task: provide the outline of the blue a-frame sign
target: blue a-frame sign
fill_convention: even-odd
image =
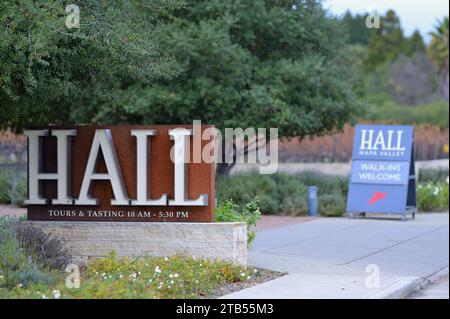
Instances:
[[[349,215],[371,213],[401,214],[402,219],[406,219],[408,213],[412,213],[414,218],[416,210],[416,188],[414,154],[414,137],[413,126],[362,125],[356,125],[355,131],[350,182],[347,204],[347,211]]]

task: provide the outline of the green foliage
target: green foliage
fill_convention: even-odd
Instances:
[[[247,237],[248,245],[251,245],[255,238],[255,227],[257,222],[261,217],[257,199],[250,202],[246,204],[244,208],[242,209],[230,199],[227,199],[219,204],[216,208],[215,213],[215,217],[217,222],[243,222],[247,223]]]
[[[10,202],[15,205],[18,206],[23,206],[25,201],[27,197],[27,178],[25,174],[21,172],[17,173],[19,174],[13,175],[11,183],[12,183],[11,188],[8,193]]]
[[[406,41],[404,50],[402,51],[408,56],[410,56],[418,52],[425,52],[426,49],[424,41],[422,36],[418,30],[415,30],[411,37]]]
[[[164,28],[173,9],[181,7],[181,0],[121,1],[112,2],[96,1],[73,1],[69,3],[80,6],[80,29],[68,29],[64,23],[68,15],[65,11],[65,3],[57,0],[41,1],[25,0],[21,1],[7,0],[0,2],[0,127],[12,127],[18,130],[31,124],[64,123],[76,121],[84,113],[90,114],[89,122],[123,122],[121,114],[117,112],[116,105],[121,104],[128,86],[133,82],[149,83],[158,78],[166,78],[175,74],[172,67],[172,58],[158,49],[158,41],[155,35],[156,31]]]
[[[27,256],[16,237],[12,226],[12,222],[5,218],[0,218],[0,286],[9,289],[19,286],[26,288],[30,285],[42,283],[49,284],[52,282],[52,277],[44,271]]]
[[[409,125],[423,124],[432,123],[444,129],[449,127],[449,105],[445,102],[438,102],[415,106],[410,106],[400,105],[383,96],[373,96],[368,99],[369,108],[365,118],[373,122],[387,123],[393,123]]]
[[[25,226],[17,223],[15,227],[16,238],[19,242],[21,248],[32,261],[44,269],[51,270],[62,270],[73,260],[72,255],[69,249],[65,247],[63,239],[49,233],[46,233],[41,229],[31,226]]]
[[[260,274],[254,269],[232,264],[227,262],[193,258],[184,256],[177,256],[166,258],[144,257],[135,259],[119,258],[113,252],[109,257],[96,259],[90,263],[81,280],[80,288],[74,289],[66,288],[63,277],[56,285],[34,285],[27,289],[16,288],[11,291],[0,290],[0,298],[48,298],[105,299],[118,298],[122,299],[129,298],[133,299],[142,298],[158,299],[169,298],[202,298],[207,297],[217,288],[226,284],[237,283],[242,283],[254,280]]]
[[[318,206],[319,214],[323,216],[341,216],[345,214],[349,182],[347,177],[332,176],[310,171],[294,174],[277,173],[272,175],[261,175],[254,171],[253,172],[236,174],[228,178],[219,177],[217,181],[217,195],[220,201],[225,201],[228,197],[232,201],[226,201],[223,207],[226,211],[235,212],[234,205],[245,205],[249,200],[249,195],[267,199],[259,202],[260,209],[263,214],[275,214],[306,215],[308,208],[308,198],[307,190],[308,186],[318,186]],[[417,199],[419,211],[427,211],[448,210],[448,170],[420,170],[419,185],[417,189]]]
[[[439,21],[435,28],[435,31],[431,33],[432,37],[432,40],[428,50],[429,55],[432,60],[438,67],[442,71],[448,74],[449,68],[449,18],[445,17],[442,21]]]
[[[394,10],[389,10],[386,15],[380,17],[380,28],[377,28],[375,33],[371,38],[369,43],[367,56],[364,62],[365,71],[371,71],[377,66],[382,64],[387,61],[392,61],[396,59],[400,52],[405,39],[401,27],[399,18]]]
[[[256,196],[258,199],[258,203],[263,213],[268,214],[280,212],[280,207],[278,198],[277,185],[275,181],[268,175],[261,175],[254,171],[247,174],[239,174],[228,178],[217,176],[216,191],[219,201],[224,201],[231,198],[238,206],[243,206],[252,201]]]
[[[343,216],[346,212],[346,196],[339,194],[327,194],[321,196],[318,202],[319,206],[318,208],[321,215],[329,217],[338,217]]]
[[[426,183],[442,183],[447,181],[449,176],[449,172],[448,168],[440,168],[436,169],[421,169],[419,170],[418,179],[419,183],[425,184]]]
[[[363,67],[366,72],[371,72],[377,67],[385,63],[394,61],[401,55],[411,56],[419,52],[425,52],[425,44],[419,31],[417,29],[409,38],[404,35],[401,26],[400,19],[394,10],[388,10],[386,14],[380,17],[380,28],[375,28],[371,34],[367,48],[367,53],[364,59]]]
[[[349,44],[355,44],[367,46],[374,31],[366,27],[366,19],[368,16],[368,14],[359,14],[357,13],[353,15],[350,11],[347,11],[343,17],[343,23],[348,33],[348,40]]]
[[[9,203],[10,199],[9,197],[9,193],[11,189],[11,171],[6,169],[1,169],[0,172],[0,204],[2,204]]]
[[[419,184],[417,191],[417,202],[419,210],[428,212],[433,211],[441,211],[449,209],[449,186],[448,182],[431,182],[424,184]]]
[[[157,124],[190,123],[194,118],[219,127],[278,127],[280,137],[323,134],[341,128],[347,121],[356,121],[359,105],[357,101],[358,82],[351,55],[345,45],[344,32],[339,21],[327,15],[319,2],[296,0],[297,8],[293,10],[291,1],[242,0],[233,1],[213,0],[187,1],[185,8],[161,13],[161,2],[178,2],[174,0],[145,1],[153,10],[132,2],[107,3],[94,1],[81,5],[81,28],[75,32],[65,30],[60,7],[55,0],[39,7],[31,1],[30,8],[26,10],[11,0],[5,4],[5,10],[0,21],[9,26],[8,22],[23,19],[20,30],[11,26],[2,34],[1,59],[8,72],[0,71],[10,78],[3,94],[7,99],[8,110],[20,112],[0,119],[1,124],[16,126],[30,125],[29,121],[46,123],[51,122]],[[31,60],[31,69],[15,60],[16,56],[25,61]],[[29,33],[33,45],[30,53],[27,49]],[[18,44],[18,50],[10,50],[13,42]],[[47,17],[41,21],[37,18],[43,15]],[[35,50],[39,59],[33,59]],[[164,76],[176,73],[176,77]],[[174,57],[169,62],[165,57]],[[105,31],[105,20],[109,25]]]
[[[278,214],[301,215],[306,215],[308,208],[308,186],[317,186],[318,190],[319,212],[324,215],[329,214],[327,208],[334,200],[338,206],[337,210],[341,212],[342,204],[347,196],[348,186],[348,178],[335,176],[329,176],[314,172],[308,171],[296,174],[292,174],[279,173],[271,175],[262,175],[255,171],[233,175],[227,178],[218,177],[216,185],[216,192],[219,200],[225,200],[229,198],[235,203],[239,205],[243,205],[256,196],[259,200],[260,209],[263,214]],[[323,196],[325,201],[324,205],[320,205]]]
[[[2,169],[0,172],[0,204],[6,204],[11,203],[18,206],[22,206],[27,196],[27,185],[26,174],[20,170],[10,169]]]

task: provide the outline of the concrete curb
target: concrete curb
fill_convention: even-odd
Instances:
[[[421,288],[422,283],[422,279],[419,277],[405,277],[400,279],[391,285],[381,290],[369,295],[366,299],[400,299],[405,297],[415,291]]]
[[[423,289],[437,281],[441,278],[449,274],[449,267],[447,266],[428,276],[424,278],[418,277],[407,277],[401,278],[393,284],[389,286],[382,290],[368,296],[367,299],[401,299],[406,297],[417,291]]]

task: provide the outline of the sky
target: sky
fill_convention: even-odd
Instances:
[[[429,32],[433,31],[433,27],[436,25],[436,21],[441,19],[445,16],[448,16],[449,8],[449,4],[448,0],[323,0],[325,8],[329,9],[331,13],[338,15],[343,15],[348,9],[353,13],[363,13],[372,11],[374,9],[383,14],[389,9],[392,9],[400,16],[402,28],[407,36],[411,35],[417,28],[425,39],[429,41]]]

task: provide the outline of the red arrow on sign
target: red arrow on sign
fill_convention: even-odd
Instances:
[[[387,196],[387,193],[386,193],[375,191],[371,199],[369,199],[369,204],[372,205],[377,202],[383,199]]]

